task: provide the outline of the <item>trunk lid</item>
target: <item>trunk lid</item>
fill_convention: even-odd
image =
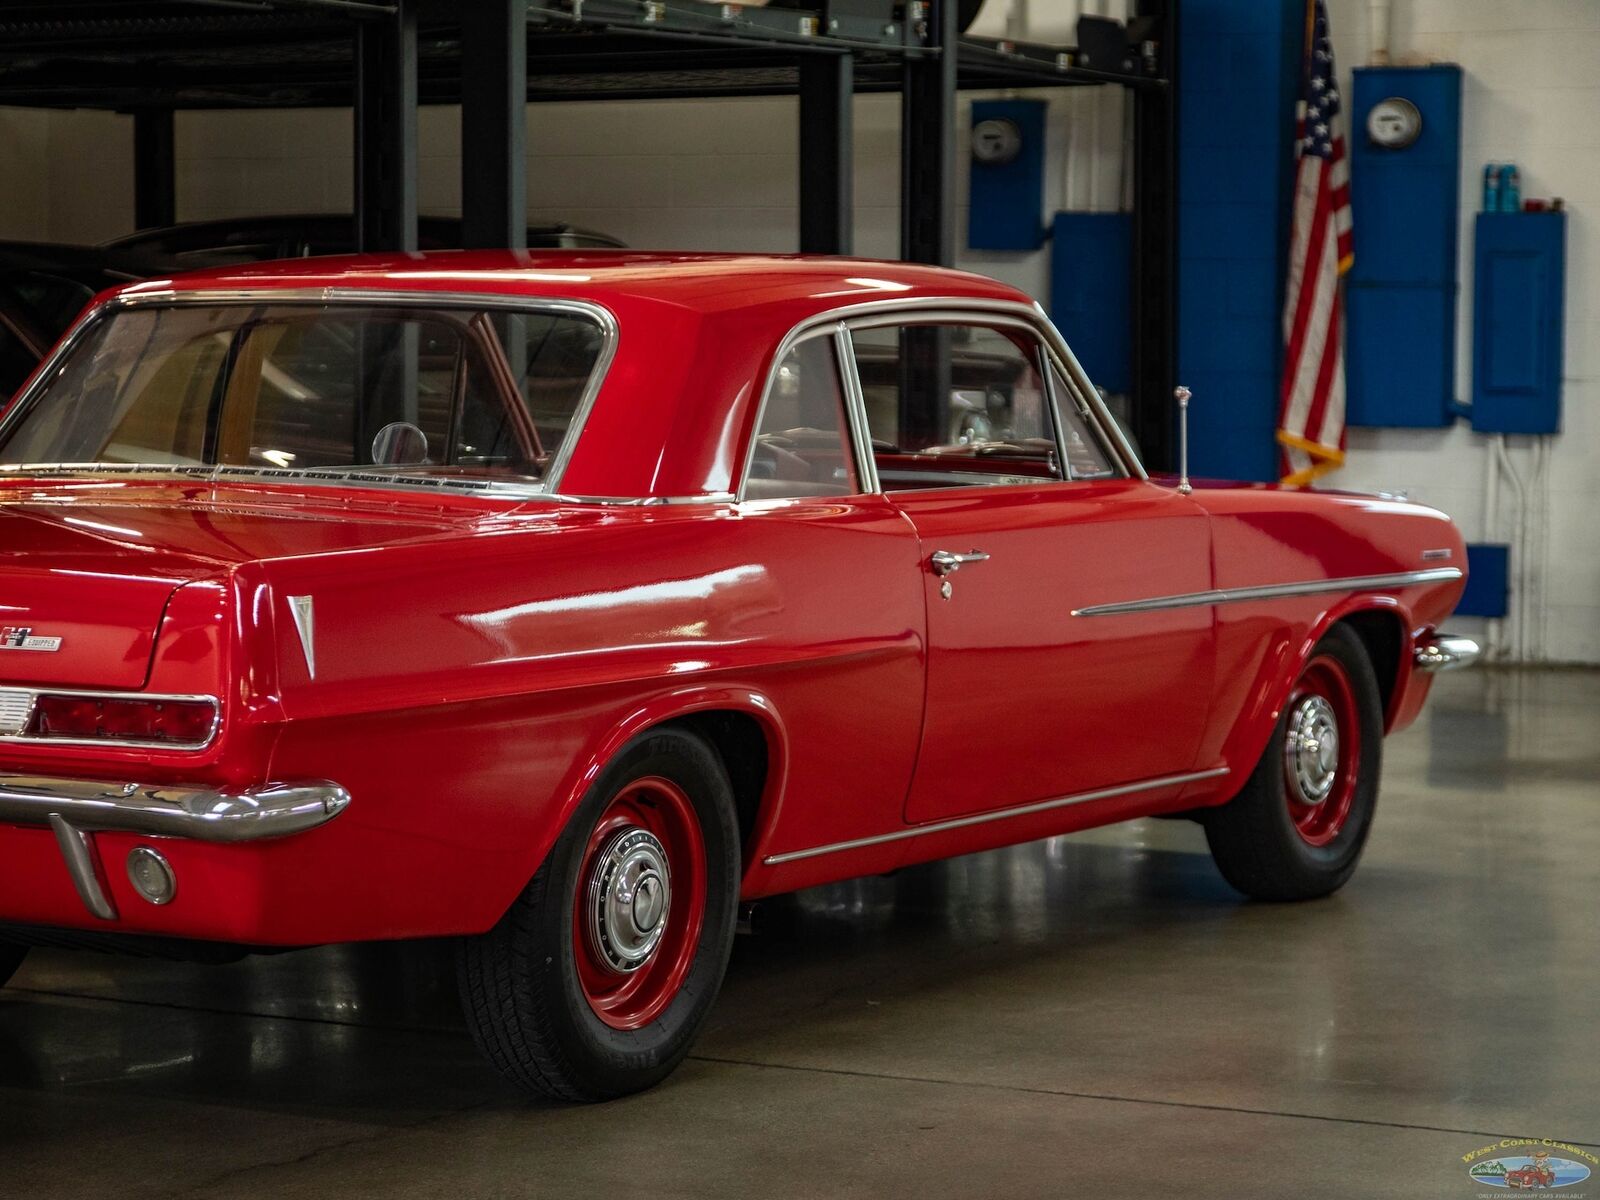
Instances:
[[[221,489],[188,485],[99,485],[79,483],[0,487],[0,685],[136,690],[145,685],[167,603],[179,587],[191,581],[223,578],[242,562],[371,547],[439,535],[485,515],[483,510],[445,512],[438,506],[330,504],[320,498],[269,489]]]

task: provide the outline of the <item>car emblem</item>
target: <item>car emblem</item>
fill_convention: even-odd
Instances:
[[[63,638],[56,636],[34,636],[31,627],[2,627],[0,631],[0,650],[21,650],[43,652],[55,652],[60,650]]]

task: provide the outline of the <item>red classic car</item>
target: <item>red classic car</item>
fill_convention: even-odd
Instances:
[[[1441,512],[1384,498],[1149,479],[1067,346],[1023,293],[970,274],[898,264],[805,258],[471,253],[283,262],[132,285],[100,300],[0,420],[0,940],[0,982],[32,937],[254,948],[456,934],[467,1022],[492,1063],[526,1088],[586,1100],[648,1087],[681,1061],[720,987],[742,900],[1152,814],[1198,819],[1226,879],[1251,896],[1287,900],[1331,893],[1352,873],[1373,819],[1382,736],[1414,719],[1434,670],[1470,660],[1474,645],[1436,633],[1463,588],[1463,542]]]
[[[1525,1165],[1508,1171],[1505,1177],[1506,1187],[1514,1189],[1549,1188],[1555,1183],[1555,1173],[1547,1163]]]

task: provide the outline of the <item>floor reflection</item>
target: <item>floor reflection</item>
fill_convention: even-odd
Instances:
[[[1388,744],[1383,803],[1367,858],[1351,887],[1326,902],[1282,907],[1241,902],[1213,870],[1199,829],[1184,821],[1147,821],[848,882],[762,903],[736,946],[728,981],[691,1066],[667,1093],[686,1121],[729,1089],[773,1087],[773,1080],[732,1075],[736,1065],[885,1079],[942,1080],[1051,1095],[1115,1096],[1238,1111],[1315,1113],[1330,1119],[1598,1140],[1600,1099],[1581,1051],[1600,1040],[1592,924],[1600,852],[1600,674],[1446,677],[1423,725]],[[480,1063],[457,1013],[451,943],[327,947],[215,967],[38,951],[0,997],[0,1145],[17,1154],[54,1152],[69,1172],[75,1122],[168,1109],[228,1124],[242,1111],[279,1117],[296,1136],[321,1137],[332,1124],[402,1130],[450,1115],[545,1113],[583,1147],[622,1137],[590,1111],[531,1110]],[[149,1153],[169,1153],[188,1132],[161,1133]]]

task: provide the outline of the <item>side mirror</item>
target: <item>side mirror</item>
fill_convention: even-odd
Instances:
[[[399,421],[389,423],[379,430],[372,442],[371,453],[373,464],[386,466],[417,465],[426,462],[429,448],[427,436],[419,427],[408,422]]]

